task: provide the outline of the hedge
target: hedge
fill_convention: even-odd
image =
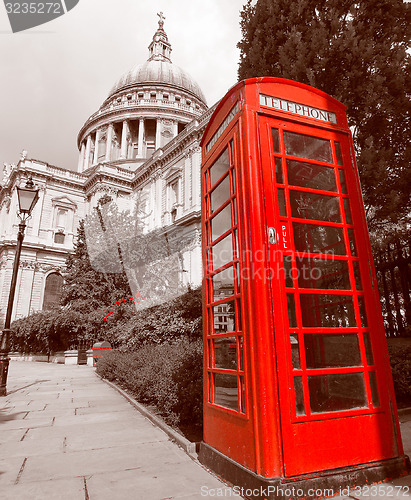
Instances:
[[[27,317],[16,320],[12,323],[11,350],[28,353],[33,352],[45,352],[58,351],[76,347],[79,343],[91,346],[98,340],[107,340],[116,348],[122,349],[126,352],[134,351],[143,345],[152,343],[159,344],[176,340],[182,337],[194,339],[202,338],[202,312],[201,289],[191,290],[169,302],[137,310],[132,302],[121,299],[110,307],[103,306],[89,311],[83,310],[77,302],[75,306],[58,307],[51,310],[37,312]]]
[[[191,340],[184,337],[172,343],[151,344],[140,347],[136,352],[126,353],[115,350],[110,352],[97,363],[97,373],[108,380],[118,384],[142,403],[153,406],[158,414],[162,416],[167,423],[173,426],[182,428],[189,426],[192,430],[196,429],[200,430],[202,426],[202,366],[203,360],[201,339]]]
[[[183,428],[197,429],[199,434],[202,427],[202,364],[203,360],[201,339],[194,339],[182,338],[174,342],[159,344],[150,344],[140,347],[136,352],[126,353],[114,350],[98,362],[97,371],[101,376],[118,384],[142,403],[153,406],[158,413],[171,425]],[[395,390],[398,403],[400,407],[411,406],[411,345],[398,345],[389,343],[389,349]]]
[[[411,342],[404,342],[403,339],[388,339],[388,347],[394,386],[396,397],[398,404],[403,407],[407,406],[411,406]]]

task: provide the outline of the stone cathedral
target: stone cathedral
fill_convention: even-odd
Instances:
[[[144,209],[147,230],[180,227],[192,235],[191,245],[183,250],[180,278],[183,283],[198,286],[201,282],[200,194],[201,137],[211,113],[207,106],[204,95],[197,83],[186,72],[171,62],[171,46],[163,26],[164,18],[161,12],[158,28],[149,47],[149,56],[146,62],[136,66],[119,78],[98,110],[90,116],[78,134],[79,157],[77,171],[64,169],[30,158],[25,150],[16,166],[5,164],[0,197],[0,327],[5,317],[15,251],[19,220],[17,216],[18,204],[16,186],[24,185],[29,174],[39,189],[39,199],[28,222],[22,249],[12,320],[34,312],[50,308],[59,301],[66,257],[72,250],[79,221],[92,212],[100,198],[108,194],[121,210],[131,209],[137,198]]]

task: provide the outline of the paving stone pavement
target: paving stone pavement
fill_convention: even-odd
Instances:
[[[96,376],[94,369],[86,366],[70,366],[42,363],[11,361],[8,379],[8,395],[0,400],[0,500],[7,500],[67,500],[150,500],[181,499],[188,500],[201,498],[201,487],[211,490],[225,489],[226,485],[189,456],[139,412],[116,391]]]
[[[85,366],[70,366],[42,363],[12,361],[10,365],[7,396],[0,399],[0,500],[169,500],[174,499],[195,500],[213,497],[238,498],[227,485],[208,471],[170,440],[164,432],[155,426],[114,389],[97,377],[93,368]],[[411,498],[411,475],[368,489],[335,492],[334,500],[365,500]],[[400,413],[401,430],[406,454],[411,455],[411,410]]]

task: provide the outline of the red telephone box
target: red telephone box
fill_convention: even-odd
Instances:
[[[229,91],[216,108],[203,137],[202,185],[204,297],[204,439],[200,451],[200,460],[233,483],[251,489],[270,485],[269,498],[284,497],[284,488],[295,487],[294,494],[286,498],[315,497],[309,488],[332,488],[337,495],[339,486],[379,481],[406,473],[409,463],[403,452],[376,280],[352,143],[343,104],[317,89],[289,80],[267,77],[242,81]]]

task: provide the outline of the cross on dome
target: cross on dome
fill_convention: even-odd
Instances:
[[[126,88],[131,92],[132,87],[136,86],[140,87],[143,83],[153,82],[163,83],[169,86],[178,87],[180,91],[188,92],[201,102],[201,107],[206,105],[206,99],[199,85],[194,81],[192,77],[178,66],[172,63],[170,55],[171,55],[172,48],[166,33],[162,27],[165,17],[163,12],[158,12],[158,25],[151,42],[148,47],[149,51],[149,57],[145,63],[136,65],[130,70],[122,75],[111,89],[108,97],[102,106],[109,105],[114,94],[119,99],[118,93]]]
[[[158,21],[159,25],[159,28],[162,29],[163,29],[164,21],[166,19],[164,15],[163,16],[163,12],[157,13],[158,17],[159,15],[160,20]]]
[[[148,61],[156,60],[157,61],[162,61],[171,62],[170,56],[172,48],[170,43],[169,43],[167,35],[163,29],[165,17],[162,11],[157,14],[159,18],[158,22],[159,26],[153,37],[153,39],[149,47],[149,57]]]

